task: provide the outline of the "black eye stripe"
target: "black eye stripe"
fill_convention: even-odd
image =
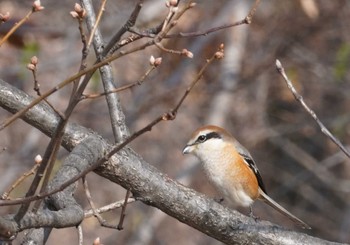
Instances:
[[[216,138],[221,139],[221,137],[218,133],[214,132],[211,132],[205,135],[203,134],[199,136],[198,137],[196,141],[197,143],[201,143],[207,141],[209,139],[211,139]]]
[[[221,139],[221,137],[218,133],[214,132],[209,133],[207,135],[207,139],[216,138]]]

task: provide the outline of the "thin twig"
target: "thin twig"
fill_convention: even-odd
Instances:
[[[34,88],[33,88],[35,92],[36,92],[38,96],[40,96],[42,95],[40,89],[40,84],[37,78],[37,68],[38,60],[36,56],[34,56],[31,58],[31,62],[27,65],[27,67],[32,73],[34,81]],[[60,111],[56,110],[56,108],[46,99],[43,100],[50,106],[52,110],[56,113],[62,118],[64,118],[64,116]]]
[[[183,32],[165,35],[164,38],[184,38],[193,37],[204,36],[209,34],[215,32],[229,28],[245,24],[250,24],[252,23],[252,19],[255,13],[260,2],[260,0],[256,0],[253,6],[250,11],[244,19],[234,22],[235,23],[223,24],[223,25],[207,29],[207,30],[191,32],[183,33]],[[155,34],[151,34],[143,32],[137,31],[137,30],[133,28],[132,30],[131,27],[129,31],[140,36],[153,38]]]
[[[224,54],[224,46],[225,45],[221,44],[218,50],[207,62],[202,68],[197,75],[195,79],[190,85],[185,92],[183,96],[176,107],[175,107],[174,111],[177,111],[180,107],[185,99],[196,84],[202,76],[204,72],[207,68],[213,61],[215,59],[219,59],[223,58]]]
[[[120,45],[115,46],[117,45],[116,44],[120,39],[124,33],[128,31],[130,28],[134,26],[138,17],[140,12],[143,5],[143,0],[139,0],[138,5],[137,3],[129,18],[123,26],[111,39],[106,46],[102,53],[103,58],[104,57],[115,52],[119,47]]]
[[[45,169],[51,169],[53,165],[53,161],[52,160],[54,155],[56,155],[59,147],[57,144],[63,136],[63,133],[62,128],[64,128],[64,124],[61,124],[62,121],[64,121],[61,117],[58,125],[46,149],[41,163],[28,190],[25,196],[26,198],[34,195],[41,181],[41,180],[44,175]],[[27,212],[29,208],[29,203],[23,203],[19,209],[14,217],[14,219],[18,222],[20,221]],[[37,211],[39,207],[41,199],[37,199],[40,200],[34,204],[33,212]],[[45,188],[41,188],[41,192],[43,192]]]
[[[177,5],[176,7],[172,6],[169,6],[169,11],[164,21],[163,22],[162,28],[161,31],[164,31],[166,27],[171,20],[172,16],[173,17],[177,10]]]
[[[90,34],[87,44],[87,48],[89,48],[92,42],[93,37],[96,31],[100,21],[103,13],[105,10],[105,5],[107,0],[103,0],[101,4],[100,9],[97,16],[96,21]]]
[[[123,225],[126,214],[126,209],[128,202],[129,198],[131,194],[130,190],[127,190],[125,197],[124,202],[122,206],[120,217],[119,224],[118,222],[117,229],[119,230],[123,230]]]
[[[104,206],[100,208],[95,209],[96,213],[100,213],[99,214],[103,213],[119,208],[121,208],[125,202],[125,200],[121,200],[117,201],[108,205]],[[85,211],[84,216],[84,218],[88,218],[94,216],[94,210],[90,209],[90,210]],[[134,198],[128,198],[127,203],[129,204],[134,202],[137,200]]]
[[[205,36],[211,33],[215,32],[229,28],[237,26],[244,24],[248,24],[246,21],[246,19],[244,19],[233,23],[221,25],[221,26],[211,28],[203,31],[199,31],[184,33],[182,32],[173,34],[169,34],[164,37],[165,38],[185,38],[192,37]]]
[[[11,187],[2,194],[1,199],[9,199],[9,196],[12,191],[19,185],[28,177],[36,173],[37,170],[41,162],[36,162],[34,166],[28,171],[21,175],[11,186]]]
[[[195,6],[195,3],[191,1],[181,10],[176,12],[176,15],[174,16],[172,21],[165,26],[163,26],[161,30],[154,38],[154,43],[159,42],[166,36],[171,29],[175,26],[178,21],[183,15],[187,11]]]
[[[40,87],[40,85],[37,79],[37,70],[36,68],[32,70],[33,77],[34,81],[34,88],[33,88],[35,92],[36,92],[38,96],[41,96]]]
[[[246,18],[245,17],[246,24],[250,24],[252,22],[252,18],[254,15],[259,5],[260,1],[261,0],[256,0],[252,8],[249,12]]]
[[[103,218],[96,210],[96,208],[91,195],[86,178],[84,177],[82,178],[83,184],[83,185],[87,199],[88,199],[89,204],[91,207],[93,214],[97,219],[101,225],[101,226],[110,228],[115,229],[117,229],[118,228],[114,225],[108,224],[108,222],[104,219]]]
[[[83,245],[83,239],[84,241],[83,236],[83,232],[81,224],[80,223],[77,227],[78,235],[78,245]]]
[[[322,133],[326,135],[329,138],[350,158],[350,153],[342,143],[329,131],[319,119],[316,114],[305,102],[303,98],[296,90],[292,83],[287,76],[283,67],[280,61],[277,58],[276,63],[276,67],[278,72],[284,79],[287,85],[287,86],[292,93],[295,98],[302,106],[311,116],[316,122],[320,128]]]
[[[81,100],[86,99],[92,99],[99,98],[99,97],[107,95],[107,94],[120,92],[125,90],[133,88],[135,86],[140,86],[151,72],[157,67],[153,65],[152,65],[139,80],[133,83],[122,86],[111,90],[107,92],[92,94],[84,94],[81,96]]]
[[[80,64],[79,71],[85,70],[87,66],[87,62],[86,62],[88,54],[89,54],[89,50],[87,42],[86,37],[83,26],[83,14],[79,15],[80,14],[77,15],[79,34],[80,32],[80,37],[83,45],[82,52],[82,58]],[[71,103],[77,90],[78,89],[80,77],[77,77],[73,82],[73,86],[70,98],[70,101]],[[82,13],[85,11],[83,8]]]
[[[181,55],[185,55],[186,57],[186,53],[187,52],[189,51],[187,49],[183,49],[182,51],[165,48],[160,42],[155,42],[155,46],[161,50],[168,53],[172,54]],[[184,51],[185,51],[186,51],[185,53]]]
[[[29,20],[29,17],[35,12],[33,8],[32,7],[31,11],[28,12],[26,16],[14,25],[6,34],[0,41],[0,48],[4,42],[13,34],[16,30],[28,20]]]

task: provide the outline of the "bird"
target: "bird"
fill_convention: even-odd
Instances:
[[[218,190],[224,197],[237,206],[250,207],[250,214],[253,218],[252,205],[258,199],[264,202],[292,220],[298,225],[305,229],[311,229],[310,226],[292,214],[271,198],[268,195],[261,176],[256,164],[248,150],[242,145],[227,131],[219,126],[211,125],[207,125],[201,127],[194,131],[190,139],[183,150],[183,154],[194,154],[201,162],[205,172],[209,179]]]

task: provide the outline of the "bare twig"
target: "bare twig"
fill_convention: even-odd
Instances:
[[[84,94],[81,96],[81,100],[86,99],[92,99],[99,98],[99,97],[107,95],[107,94],[120,92],[125,90],[130,89],[136,86],[140,86],[144,81],[147,77],[156,67],[155,65],[152,65],[139,80],[133,83],[122,86],[111,90],[107,92],[92,94]]]
[[[37,70],[38,58],[35,56],[33,56],[30,61],[31,62],[27,64],[27,69],[31,71],[33,76],[34,82],[34,91],[38,94],[36,95],[41,96],[40,87],[40,85],[37,79]]]
[[[80,35],[81,40],[83,45],[82,52],[82,57],[79,70],[80,71],[84,70],[87,66],[86,60],[89,53],[89,49],[87,43],[86,37],[83,26],[83,21],[86,15],[86,11],[82,7],[80,4],[76,3],[74,9],[76,10],[71,12],[71,15],[78,20],[78,27]],[[79,82],[80,76],[73,81],[73,85],[72,92],[70,97],[70,101],[71,103],[77,90],[79,85]]]
[[[185,38],[192,37],[205,36],[211,33],[223,30],[229,28],[237,26],[244,24],[250,24],[246,22],[246,17],[245,19],[232,23],[226,24],[216,27],[211,28],[203,31],[199,31],[184,33],[183,32],[171,34],[166,35],[164,38]]]
[[[160,42],[155,42],[155,46],[157,47],[161,50],[168,53],[174,54],[181,55],[185,56],[189,58],[193,58],[193,53],[189,51],[186,49],[184,49],[181,51],[165,48]]]
[[[164,21],[163,22],[162,28],[161,31],[164,31],[166,27],[171,20],[171,19],[177,11],[178,9],[177,4],[179,3],[176,3],[176,6],[170,5],[169,6],[168,5],[169,11]]]
[[[136,5],[128,20],[127,21],[123,26],[112,38],[108,43],[103,51],[102,56],[106,56],[106,55],[114,53],[119,47],[120,45],[117,45],[118,47],[116,47],[116,43],[118,42],[124,33],[128,31],[131,27],[135,25],[137,18],[141,10],[143,4],[143,0],[139,0],[138,4],[136,4]]]
[[[350,158],[350,153],[342,143],[329,131],[319,119],[316,114],[305,102],[303,98],[296,90],[292,83],[287,76],[281,63],[277,58],[276,63],[276,67],[278,72],[284,79],[289,89],[292,93],[295,98],[302,106],[311,116],[316,122],[320,128],[322,133],[326,135],[329,138]]]
[[[0,48],[4,42],[6,42],[11,35],[22,25],[27,21],[34,12],[33,8],[32,10],[27,13],[27,15],[13,26],[10,31],[8,31],[4,37],[0,40]]]
[[[30,63],[27,64],[27,69],[31,71],[33,76],[34,82],[34,88],[33,88],[35,92],[36,92],[38,96],[41,96],[40,88],[40,84],[37,78],[37,70],[38,58],[35,56],[34,55],[31,59]],[[64,118],[64,116],[60,111],[56,110],[56,108],[46,99],[43,100],[62,118]]]
[[[80,39],[81,39],[83,45],[82,52],[82,56],[81,63],[79,69],[79,71],[84,70],[87,66],[86,61],[89,51],[88,43],[86,37],[83,26],[83,17],[79,17],[77,18],[78,22],[78,27],[80,35]],[[76,80],[74,84],[75,84],[77,88],[78,85],[78,79]],[[72,95],[75,94],[76,90],[73,89]],[[78,6],[82,7],[79,5],[78,5]],[[85,11],[84,9],[83,11]]]
[[[85,193],[94,216],[95,216],[101,225],[101,226],[110,228],[115,229],[117,229],[118,228],[114,225],[108,224],[108,222],[104,219],[103,218],[96,210],[96,208],[94,202],[93,202],[91,194],[89,189],[88,184],[85,178],[85,177],[82,178],[83,184],[83,188],[84,186]]]
[[[35,174],[41,162],[41,159],[40,161],[36,159],[35,161],[35,165],[28,171],[23,174],[13,183],[9,189],[2,194],[1,199],[9,199],[9,196],[12,191],[20,184],[29,176]]]
[[[119,224],[118,222],[117,229],[119,230],[123,230],[123,225],[126,214],[126,209],[128,202],[129,198],[131,194],[130,190],[127,190],[124,201],[122,207],[120,217]]]
[[[256,0],[253,6],[248,14],[244,19],[237,21],[233,23],[225,24],[215,27],[207,29],[208,30],[199,31],[184,33],[183,32],[165,35],[164,38],[186,38],[191,37],[204,36],[209,34],[215,32],[229,28],[245,24],[250,24],[252,23],[252,19],[255,13],[260,2],[260,0]],[[153,34],[149,34],[144,32],[140,32],[135,29],[130,29],[129,31],[138,35],[146,37],[150,37],[153,38],[154,36]]]
[[[119,208],[121,208],[125,202],[125,200],[121,200],[117,201],[108,205],[104,206],[100,208],[95,209],[96,213],[100,213],[99,214],[103,213]],[[90,209],[90,210],[85,211],[84,217],[87,218],[94,216],[94,210]],[[128,204],[131,203],[135,202],[137,200],[134,198],[128,198],[127,201]]]
[[[105,10],[105,5],[107,1],[108,0],[103,0],[101,4],[100,9],[97,16],[96,21],[93,27],[91,32],[87,43],[87,47],[89,48],[89,46],[90,46],[94,35],[100,22],[102,15]]]
[[[252,8],[245,19],[246,24],[250,24],[252,22],[252,18],[254,15],[259,5],[260,1],[261,0],[256,0]]]
[[[157,42],[155,42],[155,46],[161,50],[168,53],[180,55],[182,54],[181,51],[169,49],[165,48],[161,43]]]
[[[65,127],[60,123],[64,120],[61,118],[60,122],[57,128],[46,149],[41,163],[38,168],[33,180],[25,196],[28,197],[34,195],[40,183],[42,178],[44,175],[45,169],[52,170],[53,166],[53,159],[55,159],[60,145],[56,144],[59,142],[63,135],[62,127]],[[29,208],[29,203],[23,203],[14,218],[18,223],[24,216]],[[46,174],[44,180],[41,190],[41,193],[45,189],[46,183],[48,180],[48,174]],[[41,199],[37,199],[40,200],[34,204],[33,212],[36,212],[39,207]],[[61,136],[59,135],[61,131]]]
[[[33,13],[38,12],[44,9],[45,8],[41,5],[40,1],[37,0],[33,2],[31,11],[29,11],[27,15],[13,26],[0,41],[0,48],[4,42],[22,25],[27,21],[29,20],[29,18]],[[10,16],[6,16],[7,14],[5,16],[5,18],[8,18]],[[4,17],[2,14],[2,21]]]
[[[163,26],[161,30],[154,38],[154,43],[160,42],[168,33],[177,23],[180,18],[182,17],[185,12],[192,8],[196,5],[194,2],[190,1],[182,10],[176,11],[176,13],[172,21],[170,21],[167,25]]]
[[[79,245],[83,245],[83,239],[84,241],[83,236],[83,232],[81,224],[80,223],[77,227],[78,235],[78,243]]]

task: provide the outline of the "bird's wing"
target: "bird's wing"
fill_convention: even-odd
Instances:
[[[245,162],[254,173],[257,179],[259,187],[260,187],[262,191],[264,191],[267,195],[266,189],[263,182],[262,178],[258,169],[253,159],[247,149],[237,142],[236,143],[236,148],[238,152],[243,158]]]

